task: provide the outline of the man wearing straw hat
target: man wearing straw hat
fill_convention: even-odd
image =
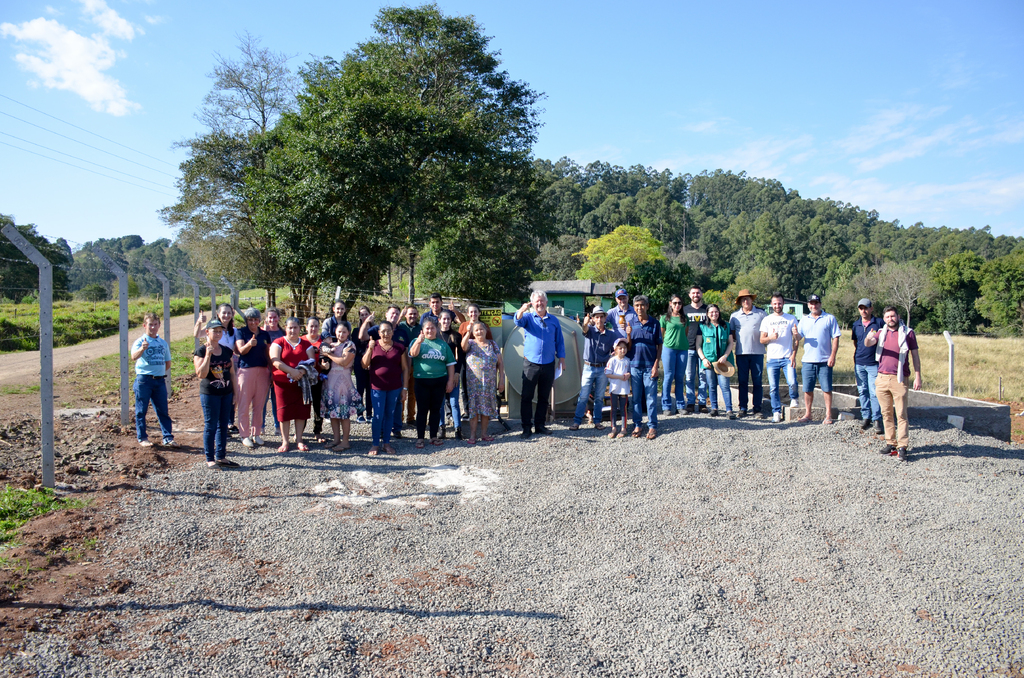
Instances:
[[[607,329],[605,324],[606,314],[602,306],[595,306],[591,313],[587,314],[583,321],[583,332],[585,340],[581,388],[573,422],[569,429],[574,431],[579,429],[586,411],[589,399],[592,393],[594,397],[594,429],[603,430],[602,419],[604,396],[608,384],[605,369],[613,349],[613,343],[618,337],[614,331]]]
[[[736,346],[736,369],[738,376],[739,409],[738,416],[742,418],[748,415],[748,380],[753,383],[752,414],[760,419],[766,418],[762,411],[763,391],[762,378],[764,366],[765,347],[760,340],[760,326],[767,314],[755,305],[756,295],[744,288],[738,292],[735,303],[741,308],[731,315],[729,324],[735,338]]]

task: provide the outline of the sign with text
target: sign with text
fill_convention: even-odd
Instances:
[[[481,309],[480,320],[491,327],[501,327],[502,323],[502,313],[500,309]]]

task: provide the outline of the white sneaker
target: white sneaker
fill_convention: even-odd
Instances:
[[[242,441],[243,446],[247,448],[253,448],[255,445],[253,439],[249,437],[245,437]]]
[[[257,435],[253,437],[252,441],[256,446],[260,446],[264,445],[264,441],[261,436]]]
[[[797,408],[799,407],[798,403],[796,399],[791,399],[789,407],[792,408]]]
[[[772,419],[773,423],[779,423],[782,421],[782,417],[781,413],[775,413],[774,412],[773,417]]]

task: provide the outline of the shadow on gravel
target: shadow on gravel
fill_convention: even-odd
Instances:
[[[565,619],[564,615],[544,612],[507,610],[424,610],[401,607],[385,607],[354,605],[341,605],[322,603],[283,605],[250,606],[227,604],[208,599],[201,599],[172,603],[149,605],[131,601],[119,604],[71,605],[52,603],[30,603],[22,601],[12,604],[0,604],[0,608],[9,607],[31,608],[42,610],[52,610],[59,609],[65,612],[80,612],[85,613],[97,611],[113,612],[146,611],[172,611],[193,606],[199,606],[205,609],[238,613],[254,613],[294,611],[340,612],[344,613],[363,612],[390,614],[402,614],[420,618],[468,617],[478,616],[557,620]]]
[[[1002,449],[992,446],[971,444],[959,446],[955,446],[936,444],[911,447],[911,458],[916,459],[926,459],[938,457],[951,456],[971,458],[979,458],[1008,459],[1024,461],[1024,450]]]

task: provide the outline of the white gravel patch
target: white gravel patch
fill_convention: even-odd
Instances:
[[[1024,670],[1024,454],[1019,447],[964,433],[941,421],[914,422],[910,463],[877,454],[882,442],[861,434],[857,422],[804,426],[680,416],[663,419],[657,440],[611,439],[589,428],[521,441],[517,429],[489,444],[455,443],[416,454],[408,437],[398,442],[399,457],[366,457],[368,427],[353,425],[355,454],[248,451],[233,441],[229,452],[243,469],[209,472],[199,455],[192,469],[150,477],[124,500],[126,520],[109,546],[127,590],[74,601],[26,638],[21,652],[0,659],[0,672],[59,676],[449,675],[596,676],[807,676],[1020,675]]]

